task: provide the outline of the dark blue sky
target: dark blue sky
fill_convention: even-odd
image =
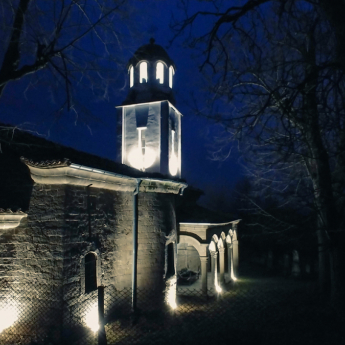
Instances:
[[[48,139],[84,151],[112,159],[116,158],[116,116],[115,107],[121,104],[125,97],[129,86],[125,85],[126,71],[122,66],[118,71],[112,90],[107,99],[96,97],[86,88],[76,89],[77,97],[79,101],[78,111],[72,111],[56,112],[64,95],[61,91],[61,99],[52,92],[50,88],[51,79],[44,79],[47,73],[33,77],[26,77],[19,81],[8,84],[0,101],[0,121],[17,125],[22,128],[29,129],[42,135]],[[192,58],[193,51],[182,47],[182,39],[176,41],[166,50],[177,66],[174,83],[174,89],[177,107],[184,115],[182,123],[182,177],[186,179],[189,184],[202,189],[207,193],[213,190],[225,191],[231,189],[241,176],[241,170],[236,152],[223,162],[211,161],[210,146],[213,141],[213,136],[209,133],[221,133],[221,130],[210,121],[195,115],[191,106],[187,104],[190,99],[190,92],[193,92],[199,107],[203,108],[205,98],[210,96],[201,91],[207,87],[198,69],[198,61]],[[139,46],[149,42],[150,37],[154,37],[157,43],[166,48],[172,35],[169,25],[172,13],[177,17],[181,16],[174,1],[158,1],[151,0],[141,2],[136,15],[136,27],[132,28],[120,51],[114,52],[125,64]],[[200,6],[200,2],[195,1],[195,6]],[[194,7],[192,11],[198,8]]]

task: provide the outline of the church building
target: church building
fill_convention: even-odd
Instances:
[[[8,136],[8,144],[4,145],[1,152],[0,239],[0,315],[13,296],[23,296],[22,303],[12,323],[24,321],[30,325],[30,314],[26,312],[25,297],[31,288],[33,295],[39,286],[44,292],[44,310],[50,306],[58,311],[60,305],[64,305],[61,315],[77,313],[101,285],[119,291],[125,288],[131,288],[133,292],[132,307],[144,308],[145,295],[136,296],[136,290],[154,291],[152,304],[158,306],[162,305],[168,278],[175,277],[180,270],[187,269],[198,273],[200,287],[204,293],[236,277],[238,262],[237,220],[222,223],[190,221],[179,221],[177,205],[183,205],[183,194],[188,186],[181,178],[183,174],[181,162],[182,151],[181,142],[183,116],[176,107],[173,91],[176,66],[165,50],[151,39],[149,43],[139,48],[128,62],[129,91],[124,103],[116,108],[117,124],[117,162],[74,150],[19,131]],[[36,316],[35,323],[48,317],[43,311]]]

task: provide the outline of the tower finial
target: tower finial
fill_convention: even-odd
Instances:
[[[155,39],[151,37],[150,40],[150,44],[154,44],[155,43]]]

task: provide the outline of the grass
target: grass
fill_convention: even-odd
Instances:
[[[144,312],[135,324],[116,321],[106,326],[108,344],[228,344],[232,343],[237,345],[246,344],[285,345],[292,344],[300,345],[314,344],[345,344],[344,332],[342,330],[345,321],[343,313],[324,304],[317,294],[316,285],[314,281],[301,281],[279,277],[266,277],[248,269],[235,284],[227,286],[224,292],[217,298],[210,298],[206,301],[200,294],[196,296],[177,296],[178,308],[174,311],[163,311],[153,316]]]

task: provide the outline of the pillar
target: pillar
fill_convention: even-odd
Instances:
[[[216,252],[210,252],[211,256],[211,284],[210,288],[215,290],[216,289],[217,277],[217,254],[219,254],[215,251]]]
[[[238,275],[239,257],[238,244],[238,240],[236,239],[237,240],[233,240],[232,247],[233,245],[232,252],[233,258],[232,256],[233,262],[233,273],[236,278]]]
[[[219,273],[219,285],[221,285],[225,282],[224,279],[224,267],[225,253],[225,249],[226,248],[222,247],[218,249],[219,253],[219,266],[220,264]]]
[[[201,265],[201,277],[202,293],[206,295],[207,295],[207,269],[208,257],[206,256],[204,257],[200,257]]]
[[[227,243],[227,250],[228,270],[229,279],[231,279],[233,277],[233,273],[232,258],[232,243]]]

